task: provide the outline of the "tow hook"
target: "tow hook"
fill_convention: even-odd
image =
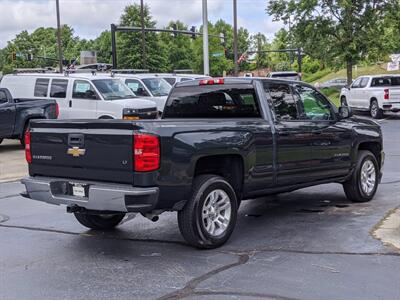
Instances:
[[[67,206],[66,210],[68,214],[69,213],[73,213],[82,212],[83,209],[84,211],[84,208],[80,207],[77,205],[70,205],[72,206]]]

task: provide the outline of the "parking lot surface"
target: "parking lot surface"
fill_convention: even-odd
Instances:
[[[400,136],[400,116],[393,115],[381,121],[384,134],[386,158],[383,181],[373,202],[355,204],[347,201],[340,185],[330,184],[255,200],[244,202],[240,209],[236,229],[227,245],[215,250],[196,250],[186,245],[179,233],[175,213],[161,214],[159,222],[153,223],[139,215],[130,217],[116,230],[108,232],[90,231],[79,225],[72,215],[65,213],[65,208],[48,205],[19,197],[24,187],[17,182],[0,183],[0,287],[2,299],[229,299],[400,299],[400,254],[399,250],[373,237],[373,232],[387,215],[400,205]],[[10,145],[0,145],[1,156],[8,152],[1,149]]]
[[[0,145],[0,182],[15,180],[19,179],[27,174],[27,165],[25,161],[24,155],[24,150],[19,141],[15,140],[4,140]]]

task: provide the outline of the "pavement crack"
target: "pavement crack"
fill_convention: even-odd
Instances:
[[[264,298],[268,299],[285,300],[297,300],[297,298],[292,298],[273,294],[263,293],[248,292],[228,291],[213,291],[199,290],[195,292],[194,291],[193,295],[198,296],[232,296],[245,297]]]
[[[181,299],[195,295],[197,292],[201,293],[206,291],[196,291],[197,286],[202,282],[210,278],[215,275],[225,271],[247,263],[252,253],[248,252],[249,253],[229,253],[238,256],[238,260],[236,262],[222,266],[218,268],[212,270],[204,274],[194,278],[186,283],[185,287],[174,292],[168,294],[157,299],[162,300],[177,299]]]
[[[41,232],[54,233],[69,235],[80,236],[103,239],[108,240],[114,240],[125,241],[136,242],[151,243],[170,244],[174,244],[187,247],[191,247],[186,243],[181,241],[150,239],[142,239],[134,238],[118,237],[107,235],[97,235],[95,231],[91,232],[85,232],[83,233],[67,231],[54,229],[50,229],[33,227],[13,225],[8,225],[0,224],[0,228],[6,228],[26,230],[33,231]]]
[[[0,197],[0,200],[7,199],[15,197],[20,196],[20,193],[16,193],[18,194],[5,195],[7,196]]]
[[[357,252],[335,251],[323,251],[301,250],[293,249],[277,248],[261,248],[252,250],[255,253],[272,252],[291,253],[298,254],[321,255],[338,255],[359,256],[399,256],[400,258],[400,252]],[[231,254],[236,252],[234,251],[226,251],[220,253],[227,253],[225,254],[231,253]],[[242,252],[237,252],[240,253]]]

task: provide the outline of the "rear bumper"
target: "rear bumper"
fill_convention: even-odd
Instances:
[[[22,196],[35,200],[57,205],[66,205],[70,207],[79,207],[95,211],[128,212],[148,212],[154,209],[158,201],[159,189],[156,187],[145,188],[133,187],[129,185],[113,184],[109,184],[101,182],[93,182],[73,180],[57,178],[39,177],[25,177],[21,182],[25,185],[27,193]],[[71,182],[89,185],[88,197],[78,197],[67,194],[67,185]]]
[[[400,110],[400,102],[390,102],[392,103],[388,102],[390,103],[383,103],[383,106],[382,107],[384,111],[386,111],[399,112]]]

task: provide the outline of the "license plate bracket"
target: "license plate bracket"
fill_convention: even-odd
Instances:
[[[68,194],[75,197],[86,198],[88,198],[89,192],[89,186],[88,184],[84,184],[78,183],[69,182],[68,185]]]

